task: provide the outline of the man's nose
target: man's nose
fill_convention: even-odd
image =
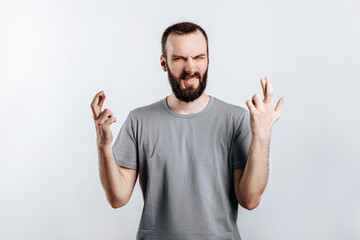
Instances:
[[[191,75],[192,75],[196,72],[196,68],[195,63],[190,57],[186,62],[185,67],[185,71]]]

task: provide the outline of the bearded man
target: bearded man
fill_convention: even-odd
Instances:
[[[236,240],[241,239],[237,225],[238,205],[246,209],[251,210],[257,207],[268,180],[268,162],[271,127],[279,119],[284,100],[284,96],[279,100],[275,109],[272,101],[273,89],[269,78],[260,79],[264,95],[263,101],[258,93],[246,102],[249,111],[239,106],[225,102],[205,93],[209,60],[208,39],[205,31],[199,26],[190,22],[183,22],[172,25],[165,30],[162,37],[162,54],[160,58],[161,67],[168,75],[169,82],[172,90],[171,94],[151,104],[131,110],[125,120],[113,145],[113,136],[109,127],[116,119],[109,109],[101,110],[105,97],[104,91],[97,93],[91,104],[95,124],[97,132],[100,178],[110,205],[115,209],[127,204],[132,194],[138,175],[143,196],[144,204],[136,239],[205,239],[210,240],[229,239]]]

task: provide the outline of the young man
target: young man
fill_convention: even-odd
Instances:
[[[102,90],[94,98],[91,105],[97,132],[100,178],[108,200],[112,207],[117,208],[125,205],[130,199],[138,174],[144,201],[144,206],[136,239],[241,239],[237,226],[238,204],[249,210],[256,208],[267,183],[268,175],[268,157],[271,131],[272,125],[279,119],[284,100],[284,96],[280,99],[275,109],[272,101],[273,89],[270,81],[266,76],[261,82],[265,99],[261,100],[260,95],[256,94],[246,102],[249,111],[239,106],[227,103],[205,93],[209,60],[207,35],[201,27],[188,21],[170,26],[163,34],[162,43],[161,67],[167,72],[172,91],[171,95],[151,104],[130,111],[112,147],[113,136],[109,127],[116,119],[109,109],[101,110],[106,95]]]

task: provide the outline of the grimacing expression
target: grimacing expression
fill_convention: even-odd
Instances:
[[[206,87],[207,80],[208,66],[203,76],[201,76],[201,75],[198,71],[191,75],[184,70],[180,75],[181,76],[177,76],[173,75],[169,68],[167,60],[166,61],[166,65],[168,72],[168,79],[171,86],[172,90],[177,98],[182,101],[187,103],[196,100],[204,91]],[[197,77],[199,82],[199,83],[196,88],[192,85],[185,89],[182,89],[180,85],[180,81],[188,78],[192,78],[193,77]]]

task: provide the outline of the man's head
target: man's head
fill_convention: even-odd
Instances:
[[[163,70],[168,72],[169,83],[176,97],[180,100],[186,102],[191,102],[197,99],[202,94],[206,87],[207,75],[209,62],[208,49],[208,40],[205,31],[199,26],[193,23],[187,22],[182,22],[168,27],[164,32],[162,38],[162,54],[160,58]]]

